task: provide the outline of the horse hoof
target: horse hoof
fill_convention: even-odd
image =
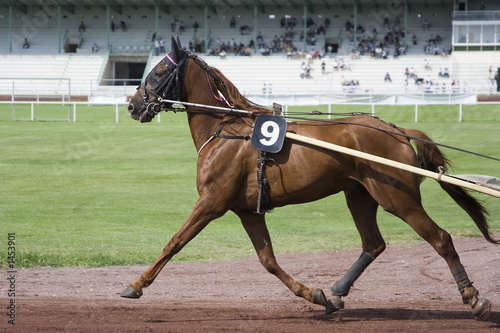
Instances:
[[[322,289],[316,288],[315,288],[313,292],[313,303],[316,304],[323,305],[325,308],[325,314],[330,314],[340,309],[340,307],[335,306],[332,302],[331,300],[327,299]]]
[[[142,292],[139,292],[135,290],[130,287],[128,287],[124,289],[120,295],[121,297],[128,298],[133,298],[137,299],[141,297],[142,296]]]
[[[332,296],[331,300],[330,300],[333,305],[334,306],[339,309],[344,309],[344,300],[340,297],[342,296],[333,295]]]
[[[483,299],[478,299],[472,311],[475,316],[477,320],[483,321],[487,321],[491,313],[491,302],[487,299],[485,298],[481,298]]]

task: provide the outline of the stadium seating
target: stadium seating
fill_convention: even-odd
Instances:
[[[316,44],[305,46],[309,51],[323,49],[326,38],[340,38],[339,53],[329,54],[322,60],[316,59],[311,62],[311,78],[305,79],[300,77],[302,64],[306,59],[287,59],[285,52],[263,57],[257,51],[248,57],[229,55],[224,59],[214,56],[208,56],[206,52],[201,54],[210,65],[217,67],[246,94],[262,94],[266,84],[266,94],[273,93],[301,93],[330,92],[339,88],[344,80],[357,80],[365,92],[378,90],[392,92],[405,86],[405,68],[413,67],[419,76],[424,78],[431,77],[435,84],[450,86],[453,80],[464,82],[469,86],[488,86],[489,66],[498,67],[498,54],[483,52],[480,56],[459,54],[446,57],[424,54],[424,44],[431,34],[440,34],[444,41],[438,47],[447,50],[451,47],[451,5],[428,8],[422,4],[413,4],[408,16],[406,33],[408,46],[406,55],[397,59],[392,59],[392,48],[388,59],[372,59],[367,55],[351,60],[350,53],[357,43],[349,40],[349,34],[343,25],[347,19],[354,21],[353,7],[349,6],[313,6],[308,13],[319,26],[327,16],[332,22],[325,35],[319,35]],[[29,6],[27,14],[15,11],[12,29],[15,42],[10,53],[8,39],[8,19],[0,19],[0,62],[3,70],[0,74],[0,94],[10,94],[13,84],[4,78],[71,78],[71,93],[85,95],[94,93],[105,65],[108,40],[115,54],[138,54],[147,55],[151,47],[154,28],[154,8],[142,6],[132,7],[124,6],[120,14],[112,12],[112,19],[115,23],[115,32],[109,32],[105,22],[106,9],[98,6],[76,6],[73,13],[64,12],[60,23],[62,36],[80,40],[80,46],[75,53],[65,53],[59,42],[58,23],[56,15],[49,15],[48,10]],[[247,44],[254,38],[254,7],[232,7],[209,13],[207,24],[210,30],[210,47],[214,47],[217,40],[227,42],[232,39]],[[181,7],[172,6],[169,15],[161,10],[157,36],[166,40],[166,52],[170,49],[169,40],[173,32],[172,22],[174,15],[185,21],[185,31],[181,31],[180,38],[185,47],[196,38],[203,38],[204,12],[202,7],[190,7],[189,17]],[[300,19],[303,14],[303,8],[290,6],[266,6],[264,10],[259,7],[258,16],[258,29],[262,34],[266,43],[286,31],[280,25],[281,18],[286,15]],[[381,19],[387,10],[374,4],[364,3],[356,15],[357,23],[366,26],[376,26],[380,40],[387,28],[383,26]],[[54,94],[66,90],[67,80],[36,80],[21,94]],[[351,70],[335,71],[332,66],[340,57],[349,61]],[[301,50],[305,44],[298,39],[303,26],[299,23],[295,29],[294,44]],[[28,49],[22,49],[21,42],[27,32],[32,46]],[[449,68],[450,78],[437,77],[440,68]],[[243,36],[238,28],[242,25],[249,25],[250,33]],[[148,71],[160,60],[162,56],[152,58]],[[236,17],[236,28],[229,28],[230,17]],[[85,32],[80,32],[78,28],[80,21],[84,21],[86,26]],[[98,44],[99,52],[93,55],[91,49],[94,43]],[[192,26],[196,19],[200,26],[196,35]],[[423,30],[423,19],[429,20],[429,30]],[[384,82],[385,73],[391,74],[392,83]],[[411,37],[415,33],[419,44],[411,45]],[[119,21],[125,21],[128,31],[122,31]],[[324,60],[326,73],[322,73],[321,64]],[[105,92],[113,89],[109,87],[99,87]],[[424,69],[427,61],[433,70]],[[403,18],[401,7],[396,14]],[[410,81],[408,86],[414,89],[414,83]]]

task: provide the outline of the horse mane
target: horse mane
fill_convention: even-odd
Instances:
[[[251,101],[242,94],[240,92],[234,84],[217,68],[211,67],[213,71],[219,78],[224,84],[217,84],[214,80],[214,83],[224,96],[227,100],[233,107],[235,109],[247,110],[256,113],[263,113],[267,114],[271,113],[271,110],[263,106],[261,106]]]

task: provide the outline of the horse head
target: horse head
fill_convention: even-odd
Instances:
[[[130,101],[128,107],[130,117],[141,122],[150,122],[161,110],[165,110],[172,106],[172,104],[163,100],[180,100],[183,92],[183,83],[187,68],[187,61],[189,57],[189,53],[181,48],[180,40],[172,37],[171,48],[171,52],[164,57],[151,71],[146,77],[145,81],[138,86],[136,92]]]

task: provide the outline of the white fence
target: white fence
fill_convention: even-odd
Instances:
[[[34,101],[30,102],[12,101],[1,101],[0,106],[5,105],[12,105],[12,121],[38,121],[42,120],[51,121],[59,121],[76,122],[78,119],[79,107],[83,106],[104,105],[114,107],[114,119],[117,124],[120,120],[120,114],[126,114],[126,107],[127,103],[102,103],[96,104],[85,102],[38,102]],[[60,105],[68,108],[67,117],[61,118],[57,117],[49,118],[37,117],[37,105]],[[335,106],[346,105],[352,105],[369,106],[373,116],[377,115],[377,109],[386,107],[387,106],[396,106],[392,103],[324,103],[320,104],[308,104],[311,105],[327,105],[327,116],[329,119],[333,115],[331,111]],[[463,105],[475,105],[478,103],[445,103],[448,105],[453,105],[456,109],[456,118],[458,122],[463,121]],[[16,115],[16,105],[27,105],[30,109],[30,118],[21,118]],[[414,121],[419,122],[419,107],[422,106],[434,105],[427,103],[415,103],[414,106]],[[290,105],[285,104],[283,107],[284,116],[289,115],[288,109]],[[479,105],[500,105],[500,102],[484,102]],[[157,122],[161,122],[161,113],[156,116]],[[446,105],[441,103],[438,105]]]

